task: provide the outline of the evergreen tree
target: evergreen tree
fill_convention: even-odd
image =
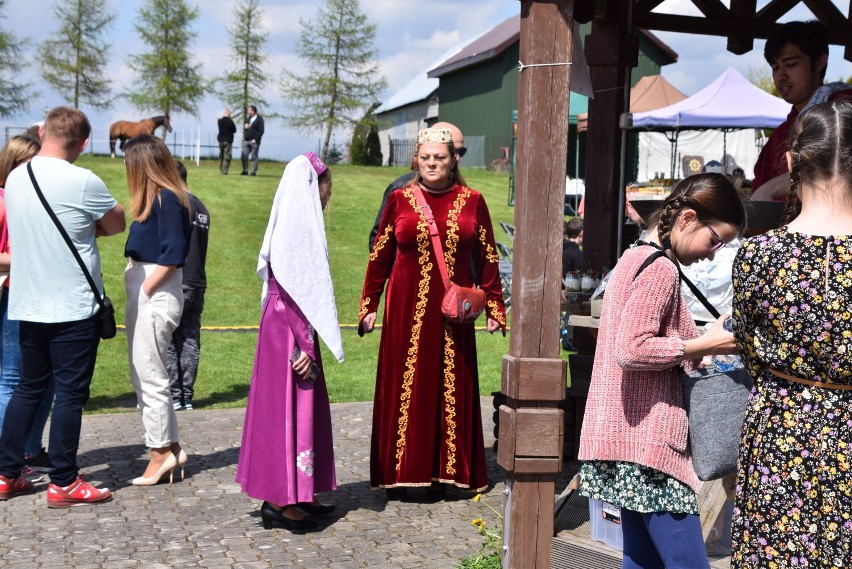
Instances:
[[[359,111],[373,103],[385,88],[386,82],[380,74],[374,45],[376,28],[361,11],[359,0],[325,0],[324,6],[319,9],[313,21],[300,21],[301,31],[297,54],[308,63],[308,71],[300,77],[285,70],[282,88],[285,96],[294,103],[294,112],[285,118],[289,124],[304,132],[311,132],[318,128],[325,128],[321,157],[325,161],[333,130],[340,125],[355,124],[360,117]]]
[[[383,156],[381,150],[381,145],[377,125],[374,123],[370,125],[366,141],[366,149],[365,164],[369,166],[382,166]]]
[[[141,110],[156,110],[168,116],[175,111],[181,111],[196,115],[199,102],[203,96],[205,85],[200,72],[200,65],[192,61],[189,50],[197,35],[193,25],[198,18],[198,9],[189,7],[185,0],[147,0],[139,9],[135,29],[150,48],[150,52],[129,56],[127,65],[139,75],[133,91],[126,94],[134,106]]]
[[[233,24],[227,28],[231,50],[230,58],[234,67],[218,80],[217,92],[235,112],[234,116],[241,116],[250,103],[265,109],[269,106],[263,95],[268,82],[268,76],[263,67],[269,59],[263,48],[268,40],[269,33],[259,27],[258,23],[264,15],[259,6],[259,0],[243,0],[234,6],[232,19]],[[268,118],[275,115],[265,111],[264,116]]]
[[[3,78],[3,84],[0,90],[0,117],[9,117],[19,113],[28,107],[29,99],[37,94],[32,91],[32,84],[23,82],[15,82],[15,78],[19,76],[19,71],[23,64],[21,53],[26,44],[25,40],[20,40],[10,32],[0,28],[0,74]],[[0,17],[5,17],[5,0],[0,0]]]
[[[367,137],[369,129],[369,125],[362,120],[355,125],[349,147],[349,155],[350,163],[354,165],[366,165],[367,155]]]
[[[339,145],[331,144],[328,151],[326,158],[326,163],[330,165],[338,164],[342,161],[343,157],[343,153]]]
[[[107,64],[110,45],[101,38],[116,17],[107,10],[106,0],[58,0],[54,8],[54,13],[60,24],[58,32],[40,44],[39,62],[44,80],[77,108],[83,103],[99,109],[108,108],[111,104],[111,89],[105,68]]]

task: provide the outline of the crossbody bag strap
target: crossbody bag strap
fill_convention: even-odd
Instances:
[[[664,257],[673,263],[678,271],[679,277],[686,285],[695,296],[715,319],[719,318],[720,314],[704,295],[696,286],[682,271],[680,265],[669,257],[664,250],[654,243],[639,242],[644,245],[649,245],[658,250],[647,257],[634,275],[633,280],[637,278],[641,272],[660,257]]]
[[[718,311],[709,301],[699,289],[683,273],[679,264],[675,263],[680,276],[680,277],[694,295],[704,306],[715,319],[718,319],[721,315]]]
[[[104,309],[104,302],[88,269],[85,265],[77,249],[73,243],[59,220],[46,200],[37,182],[30,161],[27,164],[27,170],[30,178],[38,197],[44,208],[59,231],[74,256],[89,284],[93,292],[95,298],[100,308]]]
[[[427,203],[421,189],[415,183],[412,187],[415,197],[418,203],[421,217],[423,218],[427,225],[435,254],[436,254],[438,267],[445,286],[448,288],[451,282],[449,278],[439,234],[437,227],[431,208]]]

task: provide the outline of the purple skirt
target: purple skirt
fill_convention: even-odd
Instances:
[[[270,275],[269,292],[261,318],[255,359],[247,405],[236,479],[248,496],[283,506],[313,500],[314,494],[336,489],[330,406],[316,335],[295,303]],[[313,385],[293,372],[289,358],[296,344],[315,359],[321,370]]]

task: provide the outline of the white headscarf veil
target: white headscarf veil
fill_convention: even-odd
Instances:
[[[317,175],[307,157],[300,155],[289,162],[285,169],[277,190],[258,260],[257,274],[264,282],[261,301],[261,307],[265,302],[268,290],[268,265],[271,265],[275,278],[293,299],[339,362],[343,362],[344,356],[329,265],[327,244],[318,187]]]

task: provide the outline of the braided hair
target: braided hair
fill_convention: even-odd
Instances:
[[[656,226],[660,241],[664,249],[671,248],[671,233],[675,223],[683,209],[689,208],[694,209],[699,220],[706,223],[718,221],[736,226],[741,234],[745,230],[746,218],[741,198],[727,177],[718,173],[704,173],[690,176],[678,183],[651,220],[650,227]]]
[[[852,189],[852,102],[845,100],[836,100],[814,106],[802,113],[793,125],[788,142],[790,150],[792,164],[790,173],[791,183],[790,192],[782,223],[786,224],[796,217],[802,208],[798,192],[803,182],[813,183],[832,179],[836,177],[846,181],[846,186]],[[846,199],[852,201],[852,195],[845,195]]]

